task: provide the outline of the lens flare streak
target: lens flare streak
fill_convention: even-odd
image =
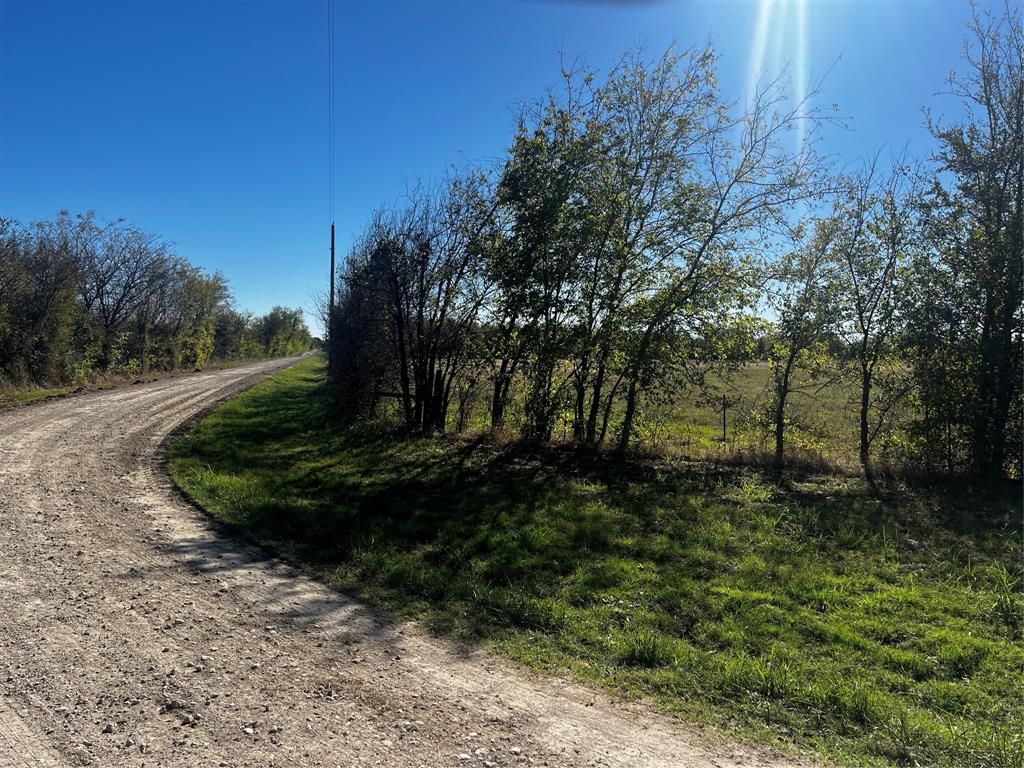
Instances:
[[[753,103],[764,83],[772,80],[782,74],[783,67],[790,67],[793,78],[793,99],[797,112],[796,148],[799,153],[803,150],[806,136],[806,101],[808,93],[808,0],[758,0],[758,12],[751,48],[746,81],[745,96],[748,107]],[[772,71],[766,71],[766,59],[770,59]]]

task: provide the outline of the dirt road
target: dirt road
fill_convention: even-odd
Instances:
[[[771,754],[732,746],[713,734],[690,730],[637,706],[618,704],[579,685],[531,676],[480,652],[470,652],[429,637],[413,626],[392,622],[216,531],[201,514],[177,496],[159,463],[161,444],[171,429],[200,410],[288,363],[268,363],[178,378],[0,412],[0,768],[39,766],[430,766],[781,766],[791,764]]]

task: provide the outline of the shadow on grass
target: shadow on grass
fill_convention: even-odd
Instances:
[[[779,489],[767,473],[718,465],[645,461],[621,462],[602,454],[582,453],[558,446],[527,450],[519,446],[498,447],[480,439],[398,438],[380,425],[364,424],[342,429],[335,426],[319,364],[293,368],[218,410],[172,448],[172,467],[197,499],[227,523],[242,526],[260,538],[286,543],[300,560],[333,573],[332,582],[352,586],[375,585],[388,591],[389,601],[425,602],[469,634],[478,635],[507,623],[520,627],[557,628],[562,619],[550,601],[564,585],[582,581],[580,600],[599,600],[603,593],[636,581],[635,573],[615,575],[619,560],[648,562],[672,581],[705,580],[743,553],[738,528],[769,537],[784,516],[791,537],[827,556],[839,549],[872,551],[927,535],[934,540],[936,524],[960,535],[966,518],[953,514],[928,516],[934,505],[878,504],[848,479]],[[771,556],[786,559],[785,548],[777,541]]]

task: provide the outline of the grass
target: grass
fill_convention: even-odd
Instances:
[[[130,374],[126,372],[115,370],[105,374],[96,373],[84,380],[71,385],[52,388],[41,386],[8,386],[0,385],[0,408],[22,405],[46,399],[61,397],[77,392],[83,392],[115,388],[132,384],[151,381],[194,372],[200,369],[184,368],[172,371],[153,370],[143,374]],[[240,360],[221,360],[208,363],[200,370],[207,371],[221,370],[248,365],[266,357]]]
[[[60,387],[58,388],[28,388],[22,389],[18,388],[0,389],[0,407],[25,404],[49,398],[62,396],[74,391],[74,387]]]
[[[1024,766],[1024,609],[1019,490],[942,487],[895,491],[899,497],[881,504],[850,479],[824,477],[790,481],[783,487],[752,471],[673,461],[623,465],[554,448],[539,455],[497,448],[481,440],[398,439],[371,425],[342,430],[332,427],[323,386],[323,362],[315,357],[273,377],[216,410],[172,445],[170,467],[177,482],[216,517],[256,536],[331,584],[403,616],[417,616],[433,630],[484,646],[547,673],[570,674],[628,697],[642,697],[687,720],[717,724],[746,739],[809,751],[842,765]]]
[[[662,451],[667,450],[691,457],[764,456],[774,449],[771,427],[771,368],[767,363],[757,362],[740,367],[726,380],[712,376],[708,382],[711,391],[703,398],[684,397],[668,404],[646,403],[639,427],[638,441]],[[857,467],[858,433],[857,388],[848,381],[840,381],[790,397],[787,406],[786,446],[791,460],[847,467]],[[722,432],[720,398],[723,394],[727,401],[725,438]],[[883,440],[876,447],[876,454],[881,451]]]

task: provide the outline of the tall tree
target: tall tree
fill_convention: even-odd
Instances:
[[[581,293],[577,321],[580,331],[573,367],[574,389],[574,432],[576,439],[591,445],[602,442],[606,428],[598,428],[599,415],[605,425],[624,373],[614,370],[616,353],[623,354],[629,337],[621,332],[625,319],[657,289],[669,263],[674,257],[671,242],[681,200],[690,201],[696,154],[719,108],[714,90],[714,56],[709,48],[681,51],[670,49],[652,63],[639,48],[623,57],[605,82],[592,95],[591,134],[598,150],[585,188],[587,219],[581,243]]]
[[[948,186],[939,174],[929,210],[935,256],[932,269],[940,279],[957,283],[963,302],[932,308],[964,315],[965,336],[958,341],[969,349],[965,373],[971,376],[973,388],[969,410],[972,470],[987,477],[1007,472],[1008,423],[1012,406],[1020,407],[1024,329],[1024,170],[1024,38],[1019,7],[1007,2],[1001,15],[975,10],[964,47],[967,73],[949,77],[950,92],[959,97],[964,111],[958,122],[928,121],[939,146],[936,170],[952,179]]]
[[[771,379],[771,425],[774,437],[774,464],[778,469],[785,465],[785,441],[787,429],[787,409],[793,395],[812,397],[835,377],[827,345],[830,335],[836,331],[834,305],[837,283],[837,272],[832,251],[838,228],[836,219],[828,218],[817,221],[807,235],[801,226],[796,232],[797,247],[783,257],[774,271],[771,294],[773,307],[778,317],[776,331],[770,347]]]
[[[581,222],[585,205],[580,184],[589,163],[590,145],[570,88],[568,105],[559,105],[552,96],[532,128],[521,124],[497,189],[499,204],[507,209],[510,226],[503,243],[504,249],[494,266],[504,291],[516,293],[518,298],[509,302],[506,317],[511,318],[510,309],[519,314],[520,332],[529,343],[530,353],[526,360],[527,395],[524,418],[524,437],[535,442],[549,439],[566,381],[558,368],[567,355],[574,328],[570,321],[579,284],[578,261]],[[507,373],[500,370],[495,385],[507,388]],[[523,360],[512,358],[505,367],[507,371],[519,365]]]
[[[343,269],[336,325],[331,334],[332,353],[337,360],[378,359],[382,341],[393,350],[394,364],[381,369],[395,370],[403,419],[408,430],[415,432],[442,432],[445,428],[455,380],[469,360],[468,337],[490,289],[480,244],[494,210],[486,189],[486,179],[478,174],[451,179],[444,187],[430,192],[416,191],[405,208],[378,213]],[[379,389],[375,378],[351,373],[335,366],[335,378],[349,404],[370,405],[376,400],[362,389],[369,386]],[[368,334],[386,335],[386,339],[368,339]]]
[[[884,177],[877,169],[877,155],[865,172],[846,180],[841,190],[833,219],[835,234],[832,249],[840,272],[838,298],[839,331],[846,342],[847,355],[855,367],[858,390],[858,457],[866,478],[874,485],[874,475],[870,456],[872,444],[887,425],[906,390],[905,378],[895,347],[902,329],[900,308],[912,249],[916,247],[918,235],[916,214],[918,199],[914,176],[900,159]]]
[[[813,94],[794,106],[787,108],[787,97],[778,80],[757,91],[740,117],[730,117],[728,107],[722,103],[709,110],[705,120],[690,127],[699,136],[687,154],[686,172],[675,178],[669,188],[670,212],[658,245],[666,252],[661,283],[646,304],[646,312],[633,332],[636,339],[627,355],[624,370],[627,386],[618,449],[624,452],[630,440],[640,391],[650,383],[659,358],[655,354],[672,328],[699,316],[702,310],[717,304],[716,289],[742,285],[751,253],[765,250],[772,238],[789,228],[784,222],[795,203],[814,199],[823,192],[823,159],[815,152],[813,137],[825,114],[808,106]],[[794,150],[784,138],[798,128],[808,138]]]

